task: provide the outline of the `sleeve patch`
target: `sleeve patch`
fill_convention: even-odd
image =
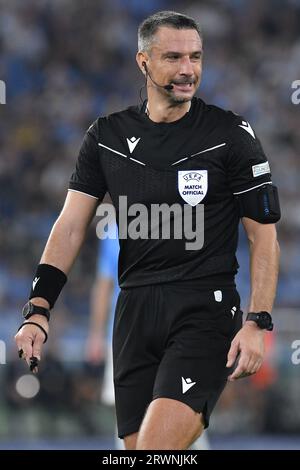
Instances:
[[[270,168],[268,160],[267,162],[266,162],[252,166],[253,177],[257,177],[267,173],[270,173]]]

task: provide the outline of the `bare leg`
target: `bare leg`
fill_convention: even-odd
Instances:
[[[204,428],[202,413],[197,413],[187,405],[176,400],[165,398],[158,398],[151,403],[147,411],[139,432],[136,445],[136,449],[150,450],[161,450],[165,449],[172,450],[179,450],[188,449],[195,439],[200,436]]]
[[[128,450],[134,450],[136,449],[136,445],[138,434],[139,433],[134,433],[129,435],[128,435],[124,437],[124,441],[125,449]]]

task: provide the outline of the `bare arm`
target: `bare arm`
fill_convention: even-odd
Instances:
[[[63,209],[52,229],[45,248],[40,262],[52,265],[58,268],[66,274],[70,271],[85,238],[87,229],[95,213],[98,203],[97,199],[79,192],[68,191]],[[34,304],[48,308],[49,304],[45,299],[39,298],[30,299]]]
[[[250,254],[251,291],[249,310],[254,312],[265,311],[271,312],[273,307],[276,291],[279,266],[279,245],[277,239],[276,228],[274,224],[263,225],[248,218],[243,218],[242,220],[249,240]]]
[[[62,211],[53,227],[40,262],[50,264],[60,269],[67,275],[77,255],[84,240],[87,229],[95,213],[98,204],[98,200],[82,193],[69,191]],[[21,328],[15,337],[18,349],[23,351],[22,356],[30,367],[30,358],[33,356],[40,360],[42,345],[44,341],[44,334],[37,326],[30,324],[28,326]],[[39,323],[48,333],[49,326],[46,318],[40,315],[32,315],[29,321]],[[32,304],[49,308],[49,303],[44,298],[31,298]]]
[[[249,240],[250,252],[251,292],[249,310],[254,312],[265,311],[271,312],[275,298],[278,274],[279,260],[279,246],[277,238],[275,225],[271,224],[265,225],[248,218],[243,218],[243,224]],[[247,321],[242,328],[237,334],[232,342],[228,357],[227,367],[232,367],[239,353],[240,355],[238,365],[228,380],[232,380],[252,374],[258,371],[262,363],[264,354],[264,337],[265,331],[258,328],[255,322]]]

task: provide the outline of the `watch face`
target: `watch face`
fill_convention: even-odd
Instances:
[[[24,306],[22,312],[24,318],[26,319],[28,316],[32,311],[32,304],[29,302],[27,302]]]
[[[258,317],[258,325],[263,329],[268,329],[271,325],[272,321],[271,316],[269,313],[265,312],[261,312]]]

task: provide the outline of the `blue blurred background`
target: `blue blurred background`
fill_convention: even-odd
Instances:
[[[275,311],[276,333],[269,339],[267,360],[260,374],[227,387],[215,411],[209,431],[212,448],[300,448],[300,366],[292,362],[293,342],[300,339],[299,307],[300,303],[300,159],[300,107],[291,102],[292,82],[300,78],[300,0],[225,0],[195,1],[85,0],[0,0],[0,79],[5,81],[7,89],[6,104],[0,105],[0,433],[0,448],[113,448],[114,411],[99,401],[104,364],[96,366],[86,361],[85,356],[91,289],[95,276],[98,247],[94,224],[52,316],[51,337],[46,348],[46,356],[37,379],[28,378],[24,363],[18,363],[12,337],[20,321],[20,310],[27,298],[32,277],[51,228],[64,201],[67,186],[85,130],[97,117],[139,102],[139,88],[144,84],[135,62],[138,23],[157,10],[169,9],[188,14],[199,21],[204,35],[204,75],[198,95],[206,101],[244,115],[257,132],[271,163],[274,180],[280,188],[282,215],[278,228],[282,253],[280,279]],[[249,293],[247,242],[241,232],[239,255],[241,267],[238,282],[243,304],[247,305]],[[300,353],[293,357],[300,362]]]

